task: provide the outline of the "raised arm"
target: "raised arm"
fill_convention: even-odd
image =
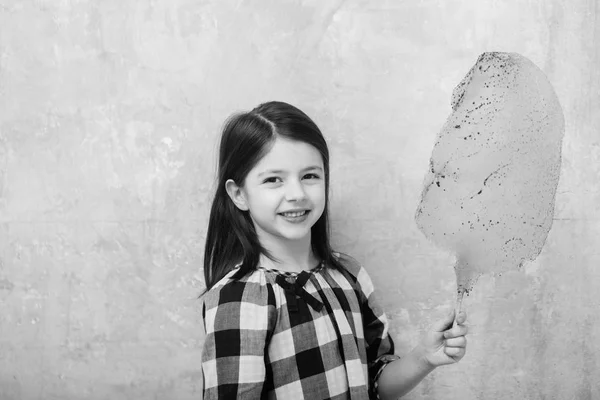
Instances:
[[[364,297],[362,304],[363,325],[367,347],[367,356],[369,365],[370,389],[370,397],[383,400],[396,399],[408,393],[430,373],[438,366],[451,364],[459,361],[465,354],[467,327],[463,325],[466,319],[466,315],[463,311],[457,318],[458,325],[453,328],[454,312],[449,314],[434,325],[426,337],[412,351],[401,358],[394,354],[394,344],[389,333],[389,324],[385,314],[379,305],[372,282],[365,269],[361,267],[358,272],[357,279]]]

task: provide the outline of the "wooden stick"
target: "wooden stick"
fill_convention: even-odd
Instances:
[[[462,303],[464,296],[465,290],[463,290],[459,289],[457,296],[455,311],[455,318],[453,323],[453,327],[457,327],[457,319],[462,307]]]

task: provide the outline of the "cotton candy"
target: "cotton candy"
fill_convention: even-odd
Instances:
[[[452,93],[452,112],[438,135],[433,149],[421,199],[415,217],[418,227],[433,243],[457,255],[455,268],[459,294],[470,291],[480,275],[486,273],[497,274],[521,266],[527,260],[534,260],[541,251],[552,225],[556,190],[560,175],[562,138],[564,134],[564,118],[557,96],[543,72],[528,59],[516,53],[484,53]]]

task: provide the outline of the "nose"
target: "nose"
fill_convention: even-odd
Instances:
[[[306,199],[306,194],[305,189],[301,182],[296,180],[291,180],[287,182],[285,196],[287,201],[300,201]]]

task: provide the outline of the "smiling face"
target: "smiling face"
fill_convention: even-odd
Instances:
[[[316,148],[303,142],[277,138],[271,149],[255,166],[248,174],[243,185],[238,187],[233,181],[228,181],[227,191],[238,208],[249,212],[261,244],[267,248],[274,241],[278,242],[307,240],[310,244],[312,227],[323,214],[326,200],[324,167],[322,157]]]

